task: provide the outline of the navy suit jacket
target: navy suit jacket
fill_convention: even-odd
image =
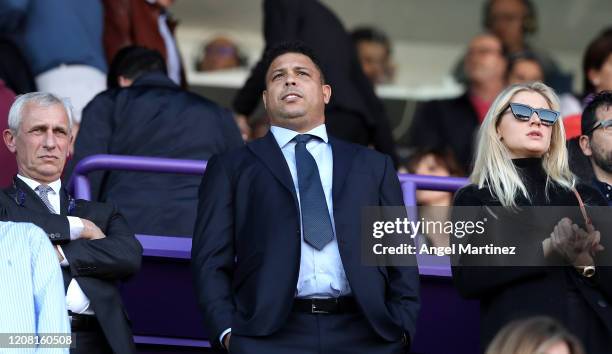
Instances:
[[[288,318],[295,295],[299,269],[301,240],[298,202],[288,166],[273,135],[269,134],[243,147],[214,157],[210,160],[199,191],[199,204],[192,250],[193,275],[199,303],[213,344],[218,344],[218,338],[222,331],[231,327],[233,333],[248,336],[263,336],[272,334],[280,328]],[[367,206],[404,206],[398,179],[390,158],[373,150],[329,137],[333,155],[333,176],[332,193],[336,234],[342,262],[354,296],[364,314],[376,332],[387,341],[400,340],[405,334],[412,339],[419,305],[417,267],[370,267],[362,265],[360,224],[361,208]]]

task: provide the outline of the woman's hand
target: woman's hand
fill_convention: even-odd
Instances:
[[[550,248],[559,254],[571,264],[578,266],[593,265],[593,257],[595,253],[604,249],[600,242],[601,236],[599,231],[595,230],[591,224],[586,225],[587,230],[582,229],[568,218],[563,218],[555,227],[550,237]]]

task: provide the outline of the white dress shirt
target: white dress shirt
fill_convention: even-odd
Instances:
[[[66,303],[67,309],[77,314],[82,314],[93,315],[94,311],[90,307],[90,302],[88,298],[81,289],[76,279],[72,278],[66,293]],[[48,199],[56,214],[59,214],[61,207],[60,201],[61,181],[59,179],[47,185],[53,190],[48,193]],[[84,227],[81,220],[77,217],[68,216],[70,227],[70,234],[72,240],[79,238]],[[16,175],[37,194],[36,189],[41,183],[29,178],[20,175]],[[60,245],[58,248],[64,259],[60,264],[63,268],[69,266],[69,262]]]
[[[168,75],[172,81],[174,81],[177,85],[181,85],[181,61],[176,42],[167,24],[167,14],[162,12],[158,19],[158,26],[160,34],[163,38],[166,50],[167,58],[167,71]]]

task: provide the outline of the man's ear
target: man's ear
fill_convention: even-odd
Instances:
[[[601,82],[600,73],[600,71],[595,69],[589,69],[587,73],[587,76],[592,85],[597,86],[599,86]]]
[[[588,157],[592,156],[592,151],[591,147],[590,138],[585,135],[581,135],[579,139],[579,144],[583,154]]]
[[[325,84],[323,85],[322,86],[323,96],[325,104],[328,104],[331,98],[332,90],[330,85],[326,84]]]
[[[262,93],[262,98],[264,106],[264,109],[267,110],[267,99],[266,94],[267,96],[267,90],[264,90]]]
[[[16,153],[16,147],[15,136],[11,129],[7,129],[3,131],[3,138],[4,142],[8,149],[11,153]]]

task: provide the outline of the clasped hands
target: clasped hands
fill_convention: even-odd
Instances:
[[[601,236],[600,232],[595,229],[592,224],[586,224],[586,231],[574,223],[567,217],[560,220],[555,227],[549,238],[545,239],[543,243],[545,256],[548,256],[555,252],[572,265],[576,267],[590,266],[594,265],[594,257],[596,253],[604,250],[604,247],[600,244]]]

